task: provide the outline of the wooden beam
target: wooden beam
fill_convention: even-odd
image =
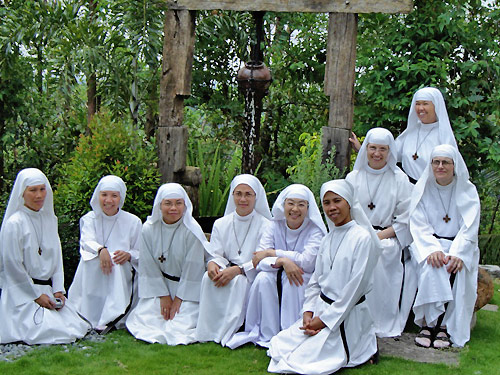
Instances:
[[[413,0],[165,0],[169,9],[178,10],[222,10],[245,11],[263,11],[286,12],[305,12],[324,13],[328,12],[349,13],[410,13],[413,7]]]

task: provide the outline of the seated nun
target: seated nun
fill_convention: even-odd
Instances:
[[[90,327],[70,306],[66,305],[62,255],[61,246],[57,226],[57,218],[54,213],[52,189],[45,175],[39,169],[29,168],[19,172],[14,184],[0,230],[0,284],[3,290],[0,299],[0,344],[22,341],[29,345],[40,344],[54,344],[69,343],[85,336]]]
[[[363,210],[355,199],[352,186],[346,180],[334,180],[324,183],[321,189],[322,204],[330,232],[322,241],[317,257],[315,270],[307,287],[301,318],[290,327],[271,339],[268,354],[271,358],[268,371],[278,373],[319,374],[323,375],[330,374],[344,367],[353,367],[367,362],[378,363],[377,341],[375,333],[375,329],[365,297],[370,290],[372,276],[381,248],[380,242]]]
[[[195,333],[198,316],[201,282],[205,270],[204,253],[208,243],[202,229],[192,216],[192,204],[185,190],[178,183],[167,183],[160,187],[155,198],[152,213],[143,225],[139,261],[139,302],[129,315],[126,322],[127,329],[138,339],[152,343],[161,343],[171,345],[187,344],[195,342]]]
[[[242,326],[245,316],[245,309],[248,292],[251,284],[256,274],[252,261],[252,257],[262,236],[264,230],[270,221],[271,216],[264,188],[258,179],[252,175],[244,174],[235,177],[232,181],[224,217],[215,221],[210,240],[208,255],[207,273],[203,276],[200,301],[200,310],[197,327],[196,336],[197,341],[214,341],[224,346],[230,337]]]
[[[270,339],[281,330],[289,327],[300,317],[300,313],[304,299],[305,288],[314,270],[318,248],[322,238],[327,232],[312,192],[305,185],[293,184],[284,189],[278,197],[272,209],[273,219],[263,234],[257,250],[253,256],[252,261],[258,273],[250,289],[245,320],[245,331],[237,333],[232,337],[226,345],[230,348],[234,348],[249,342],[268,348]]]
[[[374,271],[373,290],[365,297],[375,323],[377,336],[382,337],[399,336],[404,328],[400,316],[400,297],[402,292],[404,269],[402,261],[402,249],[410,244],[411,240],[408,227],[408,218],[409,206],[413,185],[409,182],[408,178],[396,165],[397,154],[393,136],[388,130],[381,128],[374,128],[368,132],[358,155],[352,172],[347,175],[346,179],[354,187],[355,197],[360,204],[382,243],[382,251]]]
[[[415,341],[418,346],[440,348],[452,346],[463,347],[470,337],[470,326],[476,299],[478,263],[479,261],[478,234],[480,211],[480,201],[475,187],[469,180],[469,175],[463,159],[455,147],[448,145],[439,145],[433,149],[427,167],[415,186],[412,197],[410,209],[410,230],[414,241],[411,246],[412,257],[418,265],[418,290],[413,309],[415,316],[415,323],[422,328]]]
[[[122,328],[124,324],[124,317],[131,307],[135,290],[137,295],[137,285],[135,281],[135,271],[138,267],[140,236],[143,225],[137,216],[122,210],[126,195],[126,185],[120,177],[109,175],[100,180],[94,192],[90,202],[92,209],[80,219],[80,250],[81,258],[73,281],[68,293],[68,302],[99,331],[106,332],[114,328]]]

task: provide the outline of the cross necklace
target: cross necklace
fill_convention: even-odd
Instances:
[[[37,229],[29,214],[26,214],[31,224],[34,229],[38,245],[38,253],[41,257],[42,253],[41,244],[43,240],[43,231],[42,222],[40,222],[40,229],[41,233],[39,237]]]
[[[415,152],[412,156],[413,160],[416,161],[419,157],[417,152],[426,139],[430,134],[432,130],[427,133],[427,134],[422,141],[422,142],[419,143],[420,130],[422,126],[421,124],[418,130],[417,137],[416,148]]]
[[[304,228],[298,233],[297,238],[293,247],[291,251],[295,251],[295,249],[301,234],[303,233],[309,223],[309,221]],[[286,219],[285,221],[285,227],[286,225],[285,232],[285,246],[287,251],[289,251],[288,247],[287,236],[288,226],[286,223]]]
[[[235,226],[235,218],[233,215],[232,225],[233,223],[233,230],[237,246],[238,246],[238,255],[241,255],[241,249],[244,244],[250,229],[253,221],[254,216],[253,215],[248,226],[247,230],[242,241],[241,246],[238,240],[237,234]]]
[[[372,210],[377,206],[373,203],[373,199],[377,194],[378,190],[380,186],[381,181],[383,180],[384,176],[387,171],[384,171],[379,180],[373,196],[372,195],[370,191],[370,188],[368,180],[368,175],[367,173],[366,184],[368,192],[368,195],[370,199],[370,204],[369,202],[368,207],[371,211]]]
[[[110,230],[106,238],[104,235],[104,219],[102,215],[101,218],[101,231],[103,242],[103,246],[107,248],[107,243],[112,232],[117,221],[118,217],[118,213],[117,213]]]
[[[344,239],[346,235],[349,231],[349,229],[345,229],[344,233],[335,250],[335,252],[336,253],[332,254],[333,236],[332,237],[330,243],[330,257],[332,258],[330,267],[330,271],[333,267],[333,264],[337,254],[338,250],[342,244]]]
[[[447,224],[451,219],[448,215],[449,210],[451,205],[451,201],[453,196],[453,191],[451,191],[448,206],[448,208],[446,209],[443,202],[439,189],[437,189],[439,198],[442,205],[444,212],[445,210],[445,216],[441,219]]]
[[[164,253],[163,248],[164,250],[163,241],[163,225],[162,225],[160,233],[161,233],[161,247],[162,251],[161,256],[157,258],[160,262],[161,263],[165,262],[166,260],[165,256],[164,258]],[[181,225],[181,223],[179,223],[173,232],[171,237],[170,240],[167,251],[166,250],[167,255],[170,251],[171,246],[173,242],[173,240],[177,231]]]

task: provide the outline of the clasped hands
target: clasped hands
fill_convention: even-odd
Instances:
[[[304,331],[304,334],[311,336],[313,336],[320,332],[322,329],[326,327],[326,326],[322,320],[317,316],[313,318],[313,312],[309,311],[305,311],[303,315],[303,326],[299,327],[299,329]]]
[[[209,277],[214,283],[216,287],[221,287],[225,286],[235,277],[241,273],[241,269],[237,266],[232,266],[224,269],[221,272],[220,267],[216,262],[210,261],[207,266],[207,272]]]
[[[114,263],[121,265],[125,263],[131,259],[130,253],[122,250],[118,250],[114,252],[113,258],[111,260],[111,256],[106,246],[99,251],[100,267],[103,273],[106,275],[111,274]]]
[[[463,266],[463,262],[460,258],[453,256],[449,255],[445,255],[442,251],[436,251],[432,253],[427,257],[427,263],[435,268],[439,268],[447,264],[447,273],[456,273],[462,270]]]
[[[34,300],[38,305],[44,308],[46,308],[50,310],[55,310],[56,308],[55,301],[52,299],[46,294],[41,294],[38,298]],[[62,300],[63,304],[64,305],[60,308],[56,310],[61,310],[64,306],[66,298],[62,292],[57,292],[55,293],[54,294],[54,298],[58,298]]]

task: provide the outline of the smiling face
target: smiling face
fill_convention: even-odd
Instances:
[[[185,207],[185,201],[181,198],[173,199],[163,199],[160,205],[160,209],[162,213],[163,221],[167,224],[173,224],[180,220],[183,215]]]
[[[445,186],[449,184],[453,181],[454,171],[454,164],[453,159],[447,157],[443,157],[437,156],[432,159],[432,167],[433,173],[437,183],[440,185]]]
[[[341,226],[351,221],[352,219],[350,213],[350,207],[347,201],[339,195],[330,191],[329,191],[324,195],[322,203],[323,209],[328,218],[337,226]]]
[[[297,229],[301,226],[305,219],[307,215],[308,211],[308,201],[306,200],[295,198],[286,198],[284,202],[284,210],[287,226],[291,229]]]
[[[245,216],[249,214],[253,211],[255,205],[256,199],[256,195],[253,189],[249,185],[245,184],[240,184],[236,186],[233,192],[233,197],[236,208],[237,214],[241,216]]]
[[[380,169],[384,167],[387,163],[389,152],[389,145],[383,145],[379,144],[369,143],[367,146],[367,152],[368,164],[371,168],[376,169]]]
[[[420,121],[424,124],[429,124],[437,122],[437,118],[434,105],[432,101],[424,100],[417,100],[415,103],[415,110],[418,117]]]
[[[108,216],[112,216],[116,214],[119,210],[120,198],[120,193],[117,191],[100,191],[99,196],[99,202],[102,212]]]
[[[43,207],[47,192],[45,184],[39,185],[27,186],[23,194],[24,201],[24,205],[30,209],[34,211],[39,211]]]

